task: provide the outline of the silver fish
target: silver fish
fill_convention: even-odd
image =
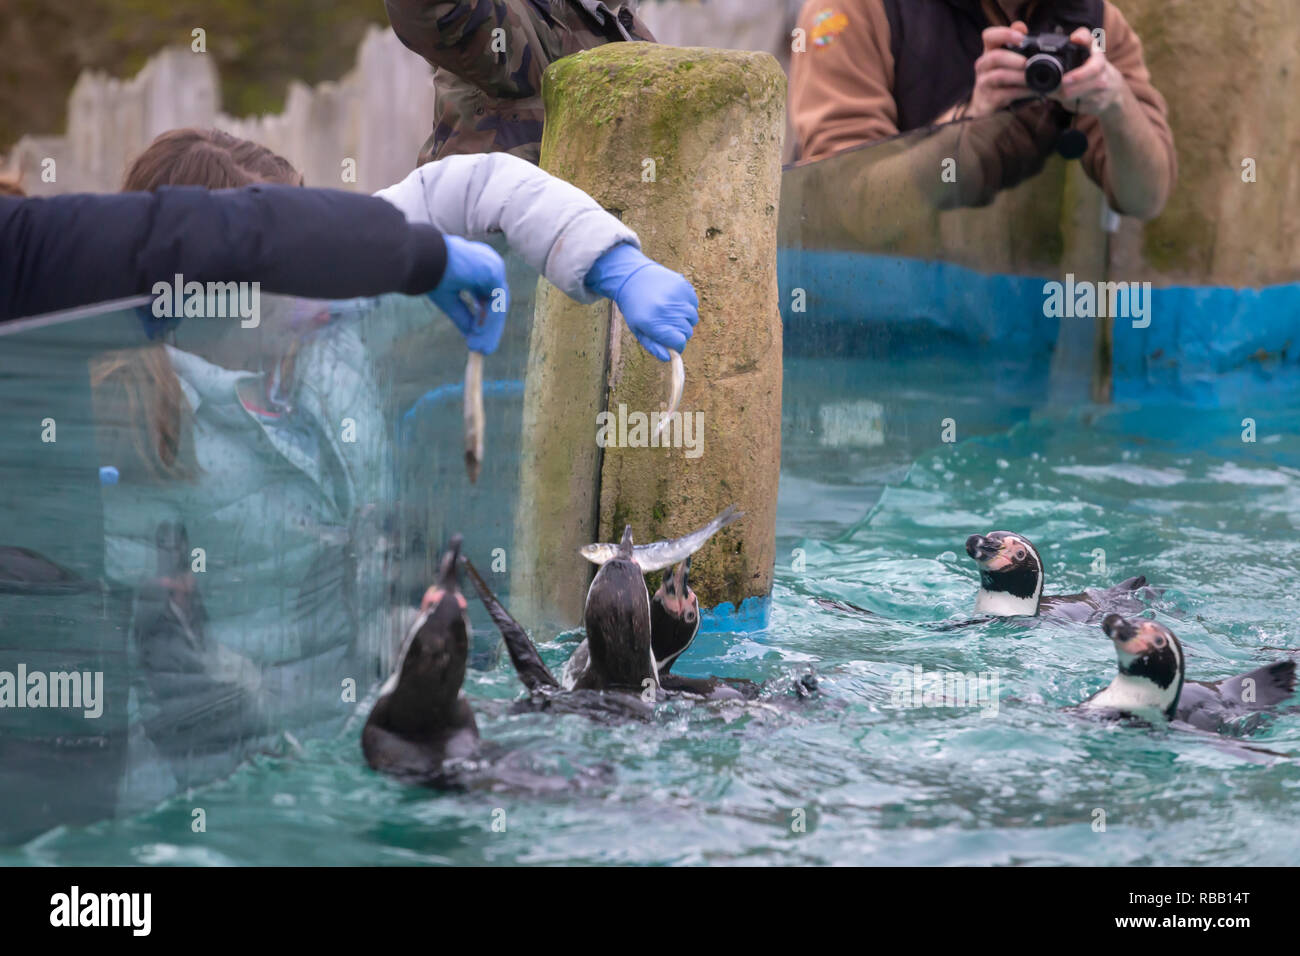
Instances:
[[[656,445],[659,437],[668,425],[680,402],[684,386],[684,366],[680,353],[668,348],[671,365],[672,380],[669,405],[667,410],[660,419],[655,431],[654,440]]]
[[[476,483],[480,471],[484,453],[484,412],[482,388],[483,378],[483,354],[475,351],[470,351],[466,365],[464,393],[465,462],[470,483]]]
[[[633,546],[633,558],[644,573],[660,570],[676,564],[697,551],[718,531],[742,517],[745,512],[738,511],[735,504],[729,506],[705,526],[685,536],[675,539]],[[621,546],[617,544],[600,543],[587,545],[579,549],[579,553],[587,560],[597,565],[603,565],[617,556]]]

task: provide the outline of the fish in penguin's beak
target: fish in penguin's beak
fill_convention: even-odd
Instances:
[[[698,601],[694,592],[690,589],[688,581],[691,558],[687,558],[675,565],[671,572],[665,575],[659,592],[656,596],[666,611],[675,616],[692,624],[698,616]]]

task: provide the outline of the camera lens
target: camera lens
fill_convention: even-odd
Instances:
[[[1030,89],[1040,94],[1047,94],[1052,92],[1060,85],[1063,75],[1062,66],[1054,55],[1041,53],[1029,58],[1025,66],[1025,82]]]

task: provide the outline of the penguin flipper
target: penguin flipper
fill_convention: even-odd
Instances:
[[[660,676],[660,686],[664,691],[691,694],[715,701],[752,699],[758,696],[758,687],[751,682],[743,682],[750,686],[738,685],[732,681],[714,677],[704,678],[694,678],[663,672]]]
[[[1247,744],[1235,739],[1177,720],[1169,722],[1169,728],[1182,732],[1196,735],[1204,740],[1207,745],[1230,754],[1240,759],[1253,763],[1270,764],[1279,759],[1290,758],[1292,755],[1268,749],[1257,745]]]
[[[825,610],[838,611],[848,613],[853,613],[865,615],[873,617],[879,617],[875,613],[846,601],[839,601],[823,597],[815,597],[814,603]]]
[[[482,602],[501,634],[512,662],[521,681],[530,692],[545,688],[559,688],[560,684],[551,673],[542,660],[535,646],[522,627],[508,612],[486,584],[467,557],[464,563],[470,578]]]
[[[1294,692],[1296,683],[1296,666],[1293,660],[1274,662],[1241,675],[1228,678],[1214,685],[1224,699],[1255,709],[1261,709],[1283,702]],[[1253,700],[1245,700],[1247,688],[1252,689]]]

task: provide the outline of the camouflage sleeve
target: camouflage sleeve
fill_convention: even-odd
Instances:
[[[542,69],[549,60],[543,42],[551,28],[530,0],[384,0],[393,29],[403,44],[433,64],[500,98],[524,98],[540,94]]]

